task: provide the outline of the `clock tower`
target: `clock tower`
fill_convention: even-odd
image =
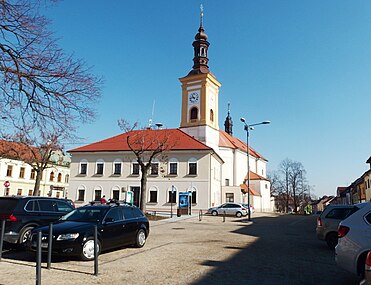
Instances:
[[[185,132],[203,142],[211,147],[217,147],[219,143],[218,108],[218,95],[221,84],[209,70],[208,63],[208,48],[210,44],[207,40],[207,36],[204,30],[202,21],[203,19],[203,12],[201,9],[200,22],[200,26],[193,42],[194,54],[192,70],[184,77],[179,79],[182,84],[182,111],[180,128]]]

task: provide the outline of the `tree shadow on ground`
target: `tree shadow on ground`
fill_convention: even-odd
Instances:
[[[317,240],[315,232],[315,216],[304,216],[285,215],[276,217],[255,217],[252,224],[241,227],[233,232],[237,234],[256,237],[256,241],[243,247],[226,246],[221,250],[239,250],[230,258],[222,261],[206,260],[202,265],[214,268],[208,274],[196,282],[191,284],[195,285],[218,284],[233,284],[237,283],[266,285],[291,284],[326,285],[330,284],[345,285],[359,284],[357,278],[339,268],[334,261],[334,252],[328,248],[325,242]]]

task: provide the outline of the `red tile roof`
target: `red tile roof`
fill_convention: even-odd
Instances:
[[[26,161],[35,161],[36,159],[40,159],[40,153],[39,151],[36,147],[30,146],[29,147],[25,145],[20,143],[3,140],[0,140],[0,157],[5,157],[11,159],[21,160]]]
[[[146,129],[144,130],[134,130],[100,141],[77,148],[67,151],[70,152],[86,152],[109,151],[131,151],[127,142],[127,137],[132,141],[131,146],[137,145],[139,147],[134,147],[137,151],[140,147],[147,150],[155,150],[158,146],[159,143],[165,142],[165,150],[213,150],[211,148],[180,130],[178,129],[166,129],[158,130]]]
[[[251,170],[250,173],[250,180],[263,180],[270,181],[270,180],[253,172]],[[245,180],[247,180],[247,175],[246,173]]]
[[[250,190],[250,194],[254,196],[261,196],[260,194],[253,189],[252,190],[251,184],[249,188]],[[245,194],[249,191],[247,191],[248,188],[246,184],[240,184],[241,189],[242,189]]]
[[[235,149],[239,149],[244,152],[248,151],[247,150],[247,146],[246,143],[239,139],[230,135],[224,131],[220,130],[219,131],[219,146],[222,147],[230,148]],[[249,146],[249,154],[257,158],[264,159],[262,160],[268,161],[263,156]]]

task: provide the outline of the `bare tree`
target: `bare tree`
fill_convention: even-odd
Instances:
[[[287,158],[280,163],[278,171],[269,174],[269,178],[271,181],[271,191],[276,198],[277,203],[279,210],[283,210],[287,213],[291,205],[293,207],[293,211],[296,213],[301,202],[305,197],[305,192],[308,188],[305,181],[305,176],[306,172],[301,162],[293,161]]]
[[[167,130],[155,130],[148,128],[137,130],[133,130],[139,125],[136,123],[132,126],[125,120],[121,119],[117,122],[119,126],[123,131],[127,132],[126,143],[135,156],[140,167],[141,175],[140,204],[140,209],[144,212],[146,211],[147,193],[147,178],[149,170],[152,166],[153,160],[159,157],[165,152],[171,149],[176,143],[171,139]],[[164,160],[164,155],[161,159]]]
[[[42,133],[42,139],[31,139],[24,134],[28,132],[20,132],[10,137],[5,141],[1,141],[0,146],[0,156],[3,157],[20,160],[30,165],[35,173],[35,181],[33,193],[34,196],[40,196],[40,185],[43,171],[48,168],[52,167],[59,162],[51,161],[51,157],[54,151],[63,149],[58,143],[59,133]],[[40,143],[42,141],[45,143]]]
[[[2,0],[0,4],[0,103],[1,117],[8,117],[8,128],[11,124],[20,131],[21,129],[46,130],[52,131],[56,129],[71,133],[75,130],[75,122],[83,123],[94,119],[95,115],[94,106],[100,96],[100,90],[101,80],[92,74],[83,61],[66,54],[58,46],[56,41],[48,29],[49,23],[47,19],[40,14],[40,0]]]

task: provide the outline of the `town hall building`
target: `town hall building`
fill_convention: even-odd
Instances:
[[[148,138],[167,138],[170,147],[153,160],[147,179],[147,211],[168,211],[180,206],[181,194],[188,193],[192,211],[204,210],[226,202],[247,203],[247,194],[250,190],[250,201],[256,211],[273,211],[273,205],[270,194],[270,183],[266,175],[267,159],[250,147],[247,155],[247,144],[233,135],[233,124],[229,108],[224,124],[224,130],[219,129],[219,118],[218,97],[221,84],[208,68],[208,51],[209,45],[202,21],[193,42],[194,54],[192,70],[180,80],[182,88],[182,99],[180,127],[175,129],[159,129],[149,128],[145,130],[131,131],[68,151],[72,156],[70,175],[69,198],[74,199],[77,205],[99,200],[104,195],[110,199],[130,201],[139,206],[141,174],[138,162],[128,143],[128,137],[140,132]],[[250,189],[247,189],[247,157],[249,157],[250,173]]]

